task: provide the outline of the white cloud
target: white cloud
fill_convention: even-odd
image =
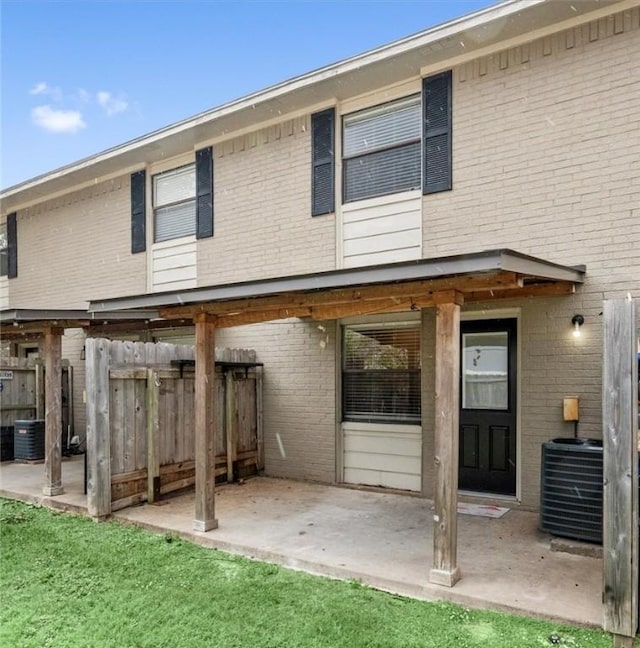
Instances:
[[[87,103],[91,101],[91,95],[88,91],[83,88],[79,88],[77,94],[79,101],[83,103]]]
[[[49,86],[47,82],[38,82],[29,92],[29,94],[34,95],[44,95],[49,96],[56,101],[60,101],[63,97],[62,92],[60,88],[56,87]]]
[[[114,97],[111,92],[105,91],[99,91],[96,95],[97,101],[100,106],[103,107],[109,117],[110,116],[126,111],[128,107],[128,102],[122,97]]]
[[[48,87],[47,83],[45,82],[40,82],[35,85],[29,92],[29,93],[33,95],[37,95],[45,93]]]
[[[70,110],[58,110],[54,109],[49,105],[43,105],[34,108],[31,113],[33,122],[42,128],[51,132],[62,133],[74,133],[86,127],[83,117],[81,112]]]

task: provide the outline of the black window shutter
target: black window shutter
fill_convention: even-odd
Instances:
[[[7,216],[7,274],[8,278],[14,278],[18,276],[17,261],[17,217],[16,213],[12,213]]]
[[[214,236],[213,182],[213,154],[212,147],[207,148],[196,151],[196,237],[199,239]]]
[[[335,109],[331,108],[312,115],[312,217],[333,212],[334,208],[335,183],[334,154]]]
[[[146,247],[146,172],[143,170],[131,174],[130,182],[131,194],[131,252],[133,254],[145,251]]]
[[[423,79],[423,193],[428,194],[452,189],[452,72],[448,71]]]

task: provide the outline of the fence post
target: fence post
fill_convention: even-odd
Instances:
[[[160,495],[160,468],[159,445],[159,387],[160,383],[159,378],[158,371],[150,368],[147,371],[146,403],[147,411],[147,425],[146,429],[147,437],[147,500],[150,504],[158,500]]]
[[[233,370],[227,368],[225,375],[225,408],[226,412],[225,421],[227,468],[227,483],[233,482],[234,478],[233,464],[235,459],[236,451],[236,425],[237,421],[236,412],[235,383]]]
[[[263,367],[256,367],[256,378],[255,382],[256,396],[256,425],[257,447],[257,467],[258,471],[264,470],[264,442],[263,419]]]
[[[620,648],[631,646],[637,629],[638,547],[638,477],[637,430],[638,420],[637,397],[637,362],[636,317],[634,303],[630,299],[604,301],[603,433],[603,572],[604,629],[613,633],[613,645]]]
[[[104,518],[111,513],[110,433],[109,416],[109,355],[110,344],[109,340],[88,338],[86,342],[86,382],[87,404],[87,500],[89,514],[96,518]]]
[[[44,366],[41,360],[37,360],[35,364],[35,405],[36,407],[35,418],[41,420],[45,418],[45,394],[44,371]]]

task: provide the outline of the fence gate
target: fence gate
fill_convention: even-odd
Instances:
[[[100,339],[90,341],[99,351],[87,365],[87,382],[88,408],[97,406],[92,401],[100,391],[103,382],[109,395],[100,418],[108,432],[108,451],[111,470],[110,487],[110,507],[112,511],[144,501],[153,502],[172,492],[192,486],[195,482],[195,361],[192,347],[162,343],[121,342]],[[217,425],[216,472],[217,482],[229,481],[256,473],[263,468],[262,433],[260,422],[262,372],[255,360],[255,352],[247,350],[216,349],[217,401],[216,405]],[[100,429],[88,429],[88,434],[101,434]],[[88,453],[96,445],[88,442]]]
[[[0,422],[1,436],[0,459],[13,459],[13,427],[16,420],[45,419],[45,374],[43,361],[35,358],[25,358],[8,357],[0,359]],[[62,452],[66,453],[70,439],[74,434],[72,393],[73,395],[73,369],[67,360],[62,360],[62,435],[61,444]]]

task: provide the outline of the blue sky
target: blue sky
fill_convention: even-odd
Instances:
[[[1,150],[0,185],[4,188],[80,159],[267,86],[348,57],[493,4],[490,0],[298,1],[274,1],[82,0],[0,0]]]

